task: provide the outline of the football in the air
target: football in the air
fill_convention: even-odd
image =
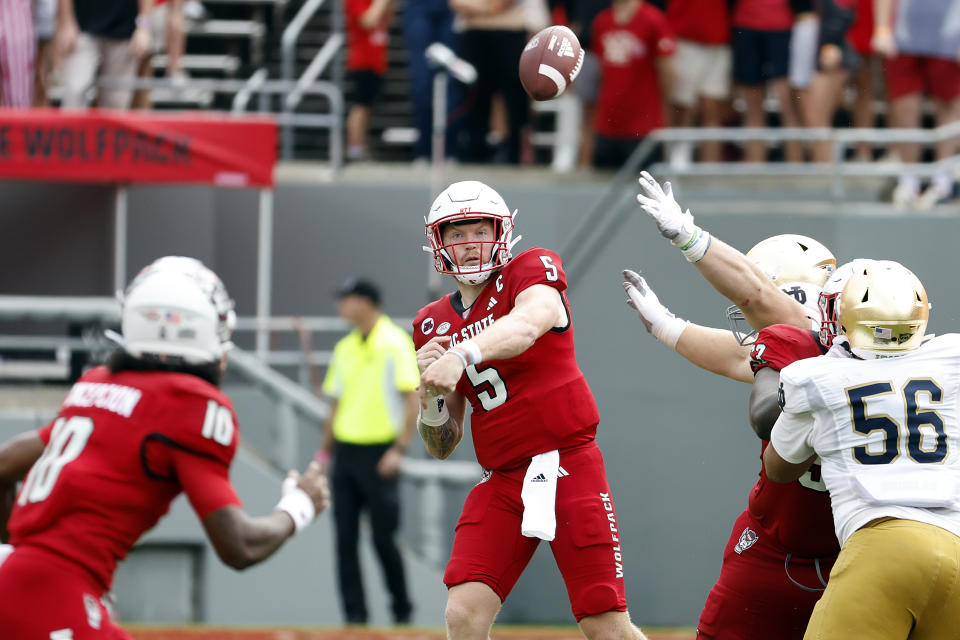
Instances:
[[[536,101],[549,100],[560,96],[573,82],[582,68],[584,53],[575,34],[567,27],[554,25],[540,31],[527,43],[520,57],[519,66],[519,78],[526,92]]]

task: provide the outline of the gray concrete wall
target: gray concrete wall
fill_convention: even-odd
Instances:
[[[693,625],[719,567],[723,547],[759,469],[759,443],[746,424],[747,387],[699,371],[650,337],[624,303],[619,272],[625,265],[642,269],[665,304],[682,317],[721,327],[726,304],[638,210],[604,240],[570,291],[580,363],[597,397],[602,419],[599,441],[604,451],[624,537],[628,598],[634,619],[649,625]],[[427,257],[418,250],[423,240],[421,219],[429,194],[424,182],[323,185],[281,184],[276,194],[274,312],[278,314],[325,314],[332,311],[329,292],[348,274],[366,274],[385,286],[385,310],[394,315],[409,316],[425,301]],[[14,196],[0,212],[6,250],[0,252],[0,293],[109,293],[110,253],[109,190],[0,184],[0,194]],[[744,250],[765,236],[789,232],[810,234],[834,249],[841,262],[860,256],[898,259],[912,268],[926,284],[933,306],[930,330],[941,334],[960,325],[960,301],[955,294],[955,238],[960,237],[960,217],[931,216],[721,215],[699,209],[697,219],[706,228]],[[256,235],[255,193],[166,188],[132,189],[130,270],[165,252],[189,253],[208,261],[223,277],[244,315],[253,314]],[[210,585],[211,619],[235,622],[336,621],[330,609],[317,608],[317,617],[285,606],[280,587],[317,592],[316,599],[334,599],[330,560],[315,551],[330,544],[325,522],[280,555],[300,560],[308,571],[290,570],[297,562],[280,561],[239,577],[226,573]],[[509,205],[519,208],[518,229],[523,235],[522,248],[538,245],[559,249],[600,191],[595,185],[519,184],[512,180],[501,189]],[[564,588],[548,548],[542,546],[499,617],[504,622],[571,622]],[[261,483],[255,471],[243,471],[241,495],[257,496],[248,504],[254,512],[269,508],[275,499],[273,479]],[[438,621],[443,597],[438,572],[423,572],[434,581],[427,591],[414,590],[420,608]],[[272,603],[270,607],[230,610],[246,590]],[[467,459],[472,454],[466,441],[454,456]],[[451,492],[452,500],[462,500],[463,492]],[[450,508],[451,534],[456,512]]]

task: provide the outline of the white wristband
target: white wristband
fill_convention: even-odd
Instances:
[[[444,425],[449,419],[449,412],[446,406],[445,399],[441,396],[433,396],[429,395],[426,397],[427,403],[427,410],[421,407],[419,418],[420,422],[427,426],[434,427],[438,427]]]
[[[275,508],[275,510],[283,511],[289,515],[295,524],[295,532],[298,533],[312,522],[316,515],[314,503],[310,497],[303,489],[295,488],[280,499]]]
[[[458,343],[457,347],[467,353],[470,366],[471,365],[475,365],[482,362],[482,355],[480,349],[473,341],[468,339],[462,342]]]
[[[459,358],[463,365],[465,370],[470,364],[468,357],[465,352],[457,348],[451,348],[443,355],[453,355]]]
[[[689,323],[684,319],[673,317],[653,327],[651,331],[655,338],[656,338],[674,350],[676,349],[676,345],[681,335]]]
[[[695,227],[693,236],[686,244],[680,247],[682,253],[689,262],[695,263],[702,259],[708,249],[711,242],[711,237],[709,232],[705,231],[698,227]]]

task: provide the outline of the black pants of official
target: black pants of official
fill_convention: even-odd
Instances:
[[[358,547],[360,515],[364,509],[368,512],[372,527],[374,548],[381,564],[391,598],[394,621],[400,623],[409,622],[412,608],[408,595],[403,562],[394,538],[399,524],[399,495],[397,478],[384,479],[377,472],[377,463],[390,445],[356,445],[337,442],[336,446],[332,482],[333,515],[335,519],[339,585],[344,616],[347,623],[362,624],[367,623],[368,615],[359,561]]]

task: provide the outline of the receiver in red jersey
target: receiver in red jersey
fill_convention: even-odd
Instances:
[[[123,559],[137,540],[167,512],[171,502],[184,488],[200,519],[222,507],[241,504],[229,482],[228,470],[238,443],[237,421],[230,400],[215,386],[195,376],[178,373],[129,371],[111,374],[105,366],[88,371],[70,391],[55,421],[38,432],[47,447],[24,481],[8,524],[14,548],[29,547],[41,549],[72,561],[94,579],[101,592],[109,589],[117,562]]]
[[[595,402],[586,381],[575,360],[573,328],[565,293],[566,279],[559,256],[548,249],[532,248],[516,256],[495,274],[469,309],[462,308],[459,293],[450,294],[422,308],[414,319],[413,334],[417,349],[436,336],[451,336],[451,346],[473,337],[513,309],[517,295],[530,286],[544,284],[558,289],[567,310],[567,327],[551,329],[520,355],[506,360],[489,360],[467,368],[455,390],[470,401],[472,409],[471,428],[477,459],[484,468],[507,469],[527,464],[532,456],[555,449],[575,446],[594,440],[599,419]]]

